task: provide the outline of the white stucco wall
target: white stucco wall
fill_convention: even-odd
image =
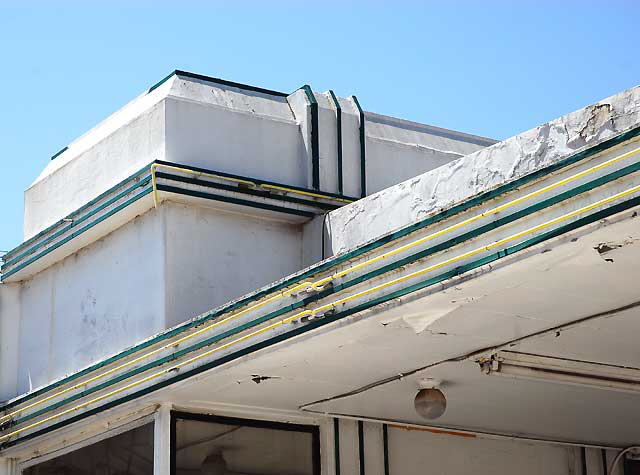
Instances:
[[[17,391],[17,381],[18,371],[17,362],[19,350],[18,339],[20,328],[20,285],[12,284],[0,284],[0,401],[7,400],[16,395]]]
[[[493,140],[386,116],[369,112],[365,113],[367,194],[372,194],[420,174],[441,166],[456,159],[481,149],[494,143]]]
[[[226,108],[217,104],[199,103],[184,99],[169,98],[166,102],[166,160],[229,173],[299,186],[308,187],[306,166],[302,158],[305,152],[301,132],[290,111],[288,118],[262,115],[248,111]],[[285,99],[283,103],[278,103],[279,108],[288,107]]]
[[[286,97],[180,76],[173,76],[155,90],[143,94],[69,145],[68,149],[51,161],[25,193],[24,235],[27,239],[64,217],[154,160],[164,160],[301,187],[312,188],[311,118],[309,100],[303,90],[298,90]],[[490,144],[490,140],[367,112],[366,117],[366,165],[367,193],[375,192]],[[328,93],[313,93],[318,105],[320,190],[338,193],[338,166],[336,109]],[[339,98],[342,111],[342,138],[344,194],[360,197],[360,173],[359,113],[353,100]]]
[[[573,473],[575,463],[573,449],[541,444],[531,444],[512,441],[471,438],[392,428],[389,431],[389,459],[391,472],[403,474],[427,472],[436,475],[466,475],[470,473],[481,475],[511,474],[516,473],[520,475],[567,475]]]
[[[314,263],[322,258],[322,234],[326,232],[321,215],[306,225],[290,225],[265,216],[257,217],[197,206],[166,203],[131,222],[113,220],[107,236],[93,243],[89,232],[74,240],[84,246],[80,251],[40,271],[23,282],[19,294],[4,312],[19,315],[17,392],[25,392],[137,342],[164,328],[193,317]],[[69,149],[53,160],[25,193],[24,235],[28,238],[72,212],[154,160],[159,159],[303,187],[311,187],[310,110],[305,91],[299,90],[286,97],[248,90],[204,80],[173,76],[159,87],[140,96],[70,145]],[[367,178],[369,190],[389,185],[417,172],[437,166],[468,149],[478,147],[469,136],[367,113]],[[338,192],[336,111],[328,93],[315,94],[319,109],[320,190]],[[360,197],[360,173],[359,114],[353,99],[338,99],[342,110],[344,194]],[[325,256],[330,255],[331,242],[327,240]]]
[[[388,440],[389,474],[402,474],[466,475],[470,473],[482,475],[509,475],[515,473],[526,475],[572,475],[581,472],[580,447],[575,447],[470,435],[464,436],[454,432],[450,433],[400,426],[388,425]],[[339,425],[340,474],[357,474],[360,470],[358,424],[355,420],[341,419]],[[364,462],[366,475],[384,475],[384,448],[382,423],[364,422]],[[326,453],[322,474],[332,475],[336,473],[334,459],[333,421],[322,426],[324,433],[322,451]],[[601,473],[601,454],[599,449],[586,449],[586,462],[589,473]],[[608,450],[607,458],[609,465],[616,454]],[[622,470],[617,470],[616,475],[622,474]]]
[[[343,252],[446,208],[559,161],[581,150],[595,145],[640,124],[640,86],[638,86],[496,144],[447,163],[435,169],[374,194],[330,213],[327,221],[330,232],[330,243],[333,253]]]
[[[166,264],[166,325],[172,326],[225,303],[299,270],[302,266],[302,228],[297,225],[202,207],[197,208],[184,204],[165,202],[161,208],[165,216]]]
[[[26,240],[85,204],[154,160],[164,158],[165,105],[163,101],[142,112],[123,126],[116,129],[60,167],[52,169],[51,173],[45,174],[25,191],[24,239]],[[51,161],[61,160],[62,156]]]
[[[20,305],[19,349],[17,362],[19,394],[54,380],[134,344],[164,328],[164,242],[162,238],[162,223],[157,212],[153,211],[138,218],[111,234],[47,269],[21,284]]]
[[[0,285],[0,356],[2,364],[2,398],[7,399],[43,385],[135,344],[163,330],[295,272],[303,267],[303,225],[216,209],[166,201],[157,209],[152,209],[99,240],[21,283]]]

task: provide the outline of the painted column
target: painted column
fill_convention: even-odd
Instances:
[[[7,458],[0,458],[0,475],[18,475],[17,463],[15,459]]]
[[[154,475],[170,475],[171,447],[171,404],[162,404],[155,414],[154,427],[154,461],[153,465],[154,471]]]

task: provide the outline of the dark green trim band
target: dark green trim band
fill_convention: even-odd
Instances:
[[[312,187],[316,190],[320,189],[319,153],[319,132],[318,128],[319,118],[318,103],[309,85],[305,85],[300,88],[304,91],[310,106],[311,122],[311,128],[310,132],[311,138],[312,172]]]
[[[9,409],[96,370],[128,356],[136,352],[195,327],[226,313],[232,311],[269,294],[285,288],[311,276],[319,273],[385,245],[393,241],[407,236],[423,228],[459,214],[492,199],[519,188],[539,178],[590,157],[595,154],[640,135],[640,126],[619,135],[549,166],[518,179],[495,188],[434,215],[391,233],[351,251],[332,257],[321,263],[245,297],[197,317],[174,328],[140,343],[122,352],[41,388],[10,401],[0,408],[0,410]]]
[[[166,76],[159,81],[154,84],[147,90],[147,94],[151,93],[153,91],[159,87],[167,81],[176,74],[176,70],[174,70]]]
[[[364,423],[360,419],[357,423],[358,431],[358,443],[359,465],[359,475],[365,475],[365,454],[364,449],[365,451],[364,442]]]
[[[335,475],[340,475],[340,434],[339,421],[338,417],[333,419],[334,437],[334,457]]]
[[[108,200],[98,207],[90,212],[76,219],[73,219],[71,223],[40,242],[36,246],[29,249],[4,262],[2,268],[12,264],[29,255],[34,253],[38,248],[46,245],[57,238],[98,213],[114,203],[120,200],[127,195],[133,192],[138,188],[146,186],[152,178],[146,177],[132,186],[124,190],[115,196]],[[7,273],[2,276],[7,276],[11,274]],[[83,233],[87,228],[83,228]]]
[[[149,181],[150,177],[143,178],[139,176],[149,171],[151,164],[146,166],[104,192],[94,199],[10,251],[3,256],[3,268],[14,263],[27,255],[34,253],[37,249],[45,245],[100,211],[122,197],[122,195]],[[238,191],[242,193],[311,206],[327,210],[337,209],[340,205],[336,205],[282,195],[265,191],[253,190],[241,188],[234,188],[233,191]],[[283,184],[223,173],[191,166],[158,160],[153,163],[179,167],[199,172],[214,174],[230,178],[248,180],[260,185],[262,184],[285,187],[304,192],[315,192],[311,190]],[[106,198],[117,189],[123,187],[129,182],[141,180],[137,184],[115,197],[108,200],[96,209],[83,216],[78,217],[79,214]],[[230,189],[227,185],[215,184],[203,181],[196,183],[197,179],[180,177],[157,172],[156,176],[170,177],[176,181],[188,182],[223,189]],[[329,199],[334,198],[357,200],[355,198],[324,192],[320,192]],[[43,237],[62,225],[66,226],[42,241],[38,242]],[[27,251],[15,256],[15,253],[32,245],[34,246]],[[2,278],[12,275],[14,270],[2,274]]]
[[[360,123],[359,128],[360,157],[361,190],[361,197],[365,197],[367,195],[366,186],[366,146],[365,123],[365,115],[363,109],[362,109],[356,96],[352,95],[351,97],[359,112],[359,119]]]
[[[337,163],[338,185],[338,191],[341,195],[343,192],[343,156],[342,133],[342,109],[336,96],[332,90],[329,90],[329,94],[336,108],[336,129],[337,151]]]
[[[389,466],[389,459],[388,436],[388,425],[383,423],[383,457],[384,475],[390,475]]]
[[[315,319],[306,324],[289,331],[249,346],[193,369],[179,373],[172,377],[118,399],[111,401],[86,412],[57,423],[14,440],[3,443],[0,448],[6,448],[48,433],[127,402],[219,366],[247,355],[344,318],[397,298],[402,297],[460,275],[559,236],[640,205],[640,197],[636,197],[591,214],[568,224],[534,237],[521,243],[504,249],[467,264],[455,268],[442,274],[353,307],[347,310],[328,315],[323,318]]]
[[[205,339],[195,344],[183,348],[167,356],[148,363],[124,373],[117,377],[73,395],[33,413],[13,421],[11,425],[17,425],[35,417],[106,388],[141,373],[175,360],[189,353],[203,348],[290,312],[307,306],[317,301],[407,265],[434,254],[448,250],[457,245],[480,236],[493,230],[555,205],[625,176],[640,171],[640,162],[638,162],[584,184],[553,197],[479,227],[438,244],[376,269],[341,284],[335,285],[308,297],[276,310],[246,323]]]
[[[273,96],[283,97],[287,97],[289,94],[278,91],[266,89],[258,87],[226,80],[181,70],[175,70],[148,89],[147,94],[158,88],[168,80],[175,75],[203,81],[210,82],[222,85]]]
[[[63,153],[67,150],[68,150],[68,146],[65,146],[64,148],[60,150],[52,156],[51,155],[51,160],[53,160]]]
[[[175,175],[162,172],[155,172],[156,177],[168,180],[216,189],[274,200],[283,201],[308,206],[330,211],[339,208],[340,206],[322,202],[303,199],[266,191],[256,190],[239,186],[229,185],[200,180],[199,179]]]
[[[4,257],[6,257],[24,248],[29,246],[45,235],[51,232],[59,226],[67,224],[70,220],[75,221],[77,215],[104,199],[116,190],[131,181],[136,179],[145,172],[149,172],[150,165],[147,165],[107,190],[66,216],[55,223],[49,226],[31,238],[25,241],[7,253]]]
[[[151,192],[153,188],[149,187],[125,202],[106,213],[102,216],[83,227],[79,229],[60,241],[7,272],[2,274],[3,279],[12,275],[32,263],[36,260],[46,255],[65,244],[74,238],[103,221]]]
[[[153,163],[183,168],[196,172],[200,172],[204,173],[217,175],[221,177],[250,181],[259,186],[266,185],[285,187],[295,191],[308,192],[324,195],[327,199],[332,198],[344,199],[356,201],[360,198],[340,194],[323,191],[320,191],[303,187],[275,182],[265,180],[257,178],[249,177],[198,167],[175,162],[170,162],[159,160],[155,160]]]
[[[164,191],[178,194],[185,195],[233,204],[282,213],[310,218],[314,217],[316,213],[263,203],[220,195],[193,190],[185,189],[168,185],[158,184],[156,186],[157,191]]]

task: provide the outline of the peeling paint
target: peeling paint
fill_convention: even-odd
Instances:
[[[259,384],[264,381],[266,381],[272,379],[280,379],[279,377],[275,376],[263,376],[255,374],[254,374],[252,375],[251,376],[251,380],[257,384]]]
[[[460,305],[453,305],[451,306],[447,306],[436,308],[430,308],[420,313],[416,314],[404,315],[402,318],[413,330],[418,335],[428,329],[430,325],[454,311],[458,309]],[[440,332],[435,332],[439,334],[444,334]]]
[[[479,194],[558,162],[586,148],[591,147],[640,124],[640,90],[639,86],[498,143],[458,159],[330,213],[328,219],[332,249],[337,253],[348,251],[371,240],[471,198]]]

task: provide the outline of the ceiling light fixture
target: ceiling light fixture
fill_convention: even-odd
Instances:
[[[432,420],[441,416],[446,411],[446,399],[444,394],[440,389],[442,382],[441,380],[428,378],[418,380],[418,386],[419,390],[414,399],[414,407],[417,413],[423,418]]]

